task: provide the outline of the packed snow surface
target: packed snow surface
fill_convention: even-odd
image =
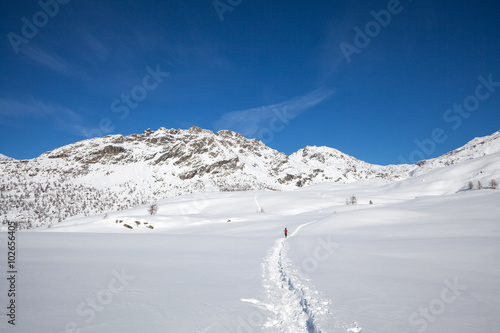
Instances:
[[[500,179],[500,153],[491,154],[443,166],[398,182],[374,179],[346,184],[327,182],[289,191],[216,192],[184,195],[159,201],[157,215],[147,214],[148,205],[111,213],[67,220],[51,227],[17,232],[16,257],[18,268],[15,326],[8,324],[6,313],[7,271],[1,280],[2,308],[1,332],[287,332],[377,332],[382,333],[441,332],[500,332],[500,190],[487,188],[491,179]],[[6,233],[1,233],[2,267],[6,267]],[[485,189],[467,190],[467,181],[481,181]],[[357,205],[344,204],[353,194],[357,199]],[[288,238],[283,238],[285,226],[289,230]]]

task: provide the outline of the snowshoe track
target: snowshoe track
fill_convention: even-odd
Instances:
[[[264,285],[267,297],[267,301],[265,307],[273,313],[264,325],[269,331],[277,332],[306,333],[320,333],[321,330],[318,325],[317,317],[328,313],[328,307],[329,301],[320,299],[319,294],[308,282],[307,279],[301,278],[293,268],[291,262],[286,255],[288,247],[288,242],[284,239],[278,239],[266,258],[263,263],[264,269]],[[299,228],[288,237],[294,236],[300,228]],[[301,226],[302,227],[313,222],[309,222]]]

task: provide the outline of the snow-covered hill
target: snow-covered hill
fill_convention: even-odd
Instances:
[[[431,169],[421,174],[397,182],[379,178],[349,182],[326,182],[286,191],[255,190],[251,191],[195,193],[159,200],[157,215],[148,215],[148,205],[86,217],[72,218],[50,227],[17,232],[19,270],[16,327],[0,320],[0,332],[78,332],[87,333],[116,332],[202,332],[206,333],[235,332],[290,332],[405,333],[428,332],[452,333],[463,332],[500,332],[499,248],[500,244],[500,190],[487,188],[490,179],[500,180],[500,152],[490,152],[486,155]],[[484,183],[484,190],[468,190],[465,185],[469,181]],[[357,197],[357,205],[346,205],[344,200],[352,195]],[[287,240],[282,237],[285,226],[289,232]]]
[[[253,190],[258,189],[287,190],[325,182],[348,183],[375,178],[393,182],[424,174],[428,171],[500,151],[499,131],[487,137],[475,139],[463,147],[439,158],[420,162],[415,165],[395,165],[383,166],[366,163],[332,148],[324,147],[306,147],[289,156],[268,147],[260,141],[248,139],[237,133],[229,131],[214,132],[194,127],[187,130],[161,128],[156,131],[147,130],[143,133],[126,136],[116,135],[86,140],[55,149],[31,160],[0,159],[1,217],[3,221],[19,221],[21,227],[25,228],[58,222],[72,216],[86,216],[107,211],[123,210],[169,197],[196,192]]]
[[[14,159],[10,157],[6,156],[2,154],[0,154],[0,162],[9,161],[14,161]]]
[[[439,157],[432,159],[417,162],[418,167],[413,171],[412,175],[418,174],[422,174],[432,169],[446,166],[477,158],[483,156],[500,152],[500,130],[488,136],[475,138],[463,146]]]

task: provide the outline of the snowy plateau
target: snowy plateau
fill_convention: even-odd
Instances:
[[[500,181],[500,131],[474,140],[448,154],[411,165],[371,165],[328,147],[306,147],[289,156],[230,131],[213,132],[194,127],[187,130],[161,129],[128,136],[116,135],[82,141],[50,151],[33,160],[16,160],[0,155],[1,251],[0,332],[181,332],[314,332],[387,333],[440,332],[500,332],[500,191],[494,183]],[[8,225],[16,222],[15,238],[16,283],[9,282]],[[15,325],[9,323],[9,300],[15,300]],[[147,213],[152,203],[158,204],[156,215]],[[14,284],[15,296],[6,296]],[[285,239],[283,229],[290,231]]]

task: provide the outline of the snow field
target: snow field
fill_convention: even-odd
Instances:
[[[330,242],[338,245],[331,256],[324,256],[326,260],[318,262],[316,269],[309,269],[308,273],[318,290],[336,292],[327,294],[333,302],[330,307],[336,315],[358,321],[366,331],[379,332],[480,332],[485,323],[499,331],[500,322],[497,318],[500,310],[498,279],[500,272],[495,264],[500,258],[499,248],[500,228],[498,222],[500,193],[492,191],[481,193],[478,191],[447,196],[418,198],[408,202],[395,204],[389,208],[381,206],[366,210],[340,213],[313,225],[304,230],[301,238],[290,240],[290,256],[298,266],[313,254],[310,250],[319,245],[322,235],[329,234]]]

